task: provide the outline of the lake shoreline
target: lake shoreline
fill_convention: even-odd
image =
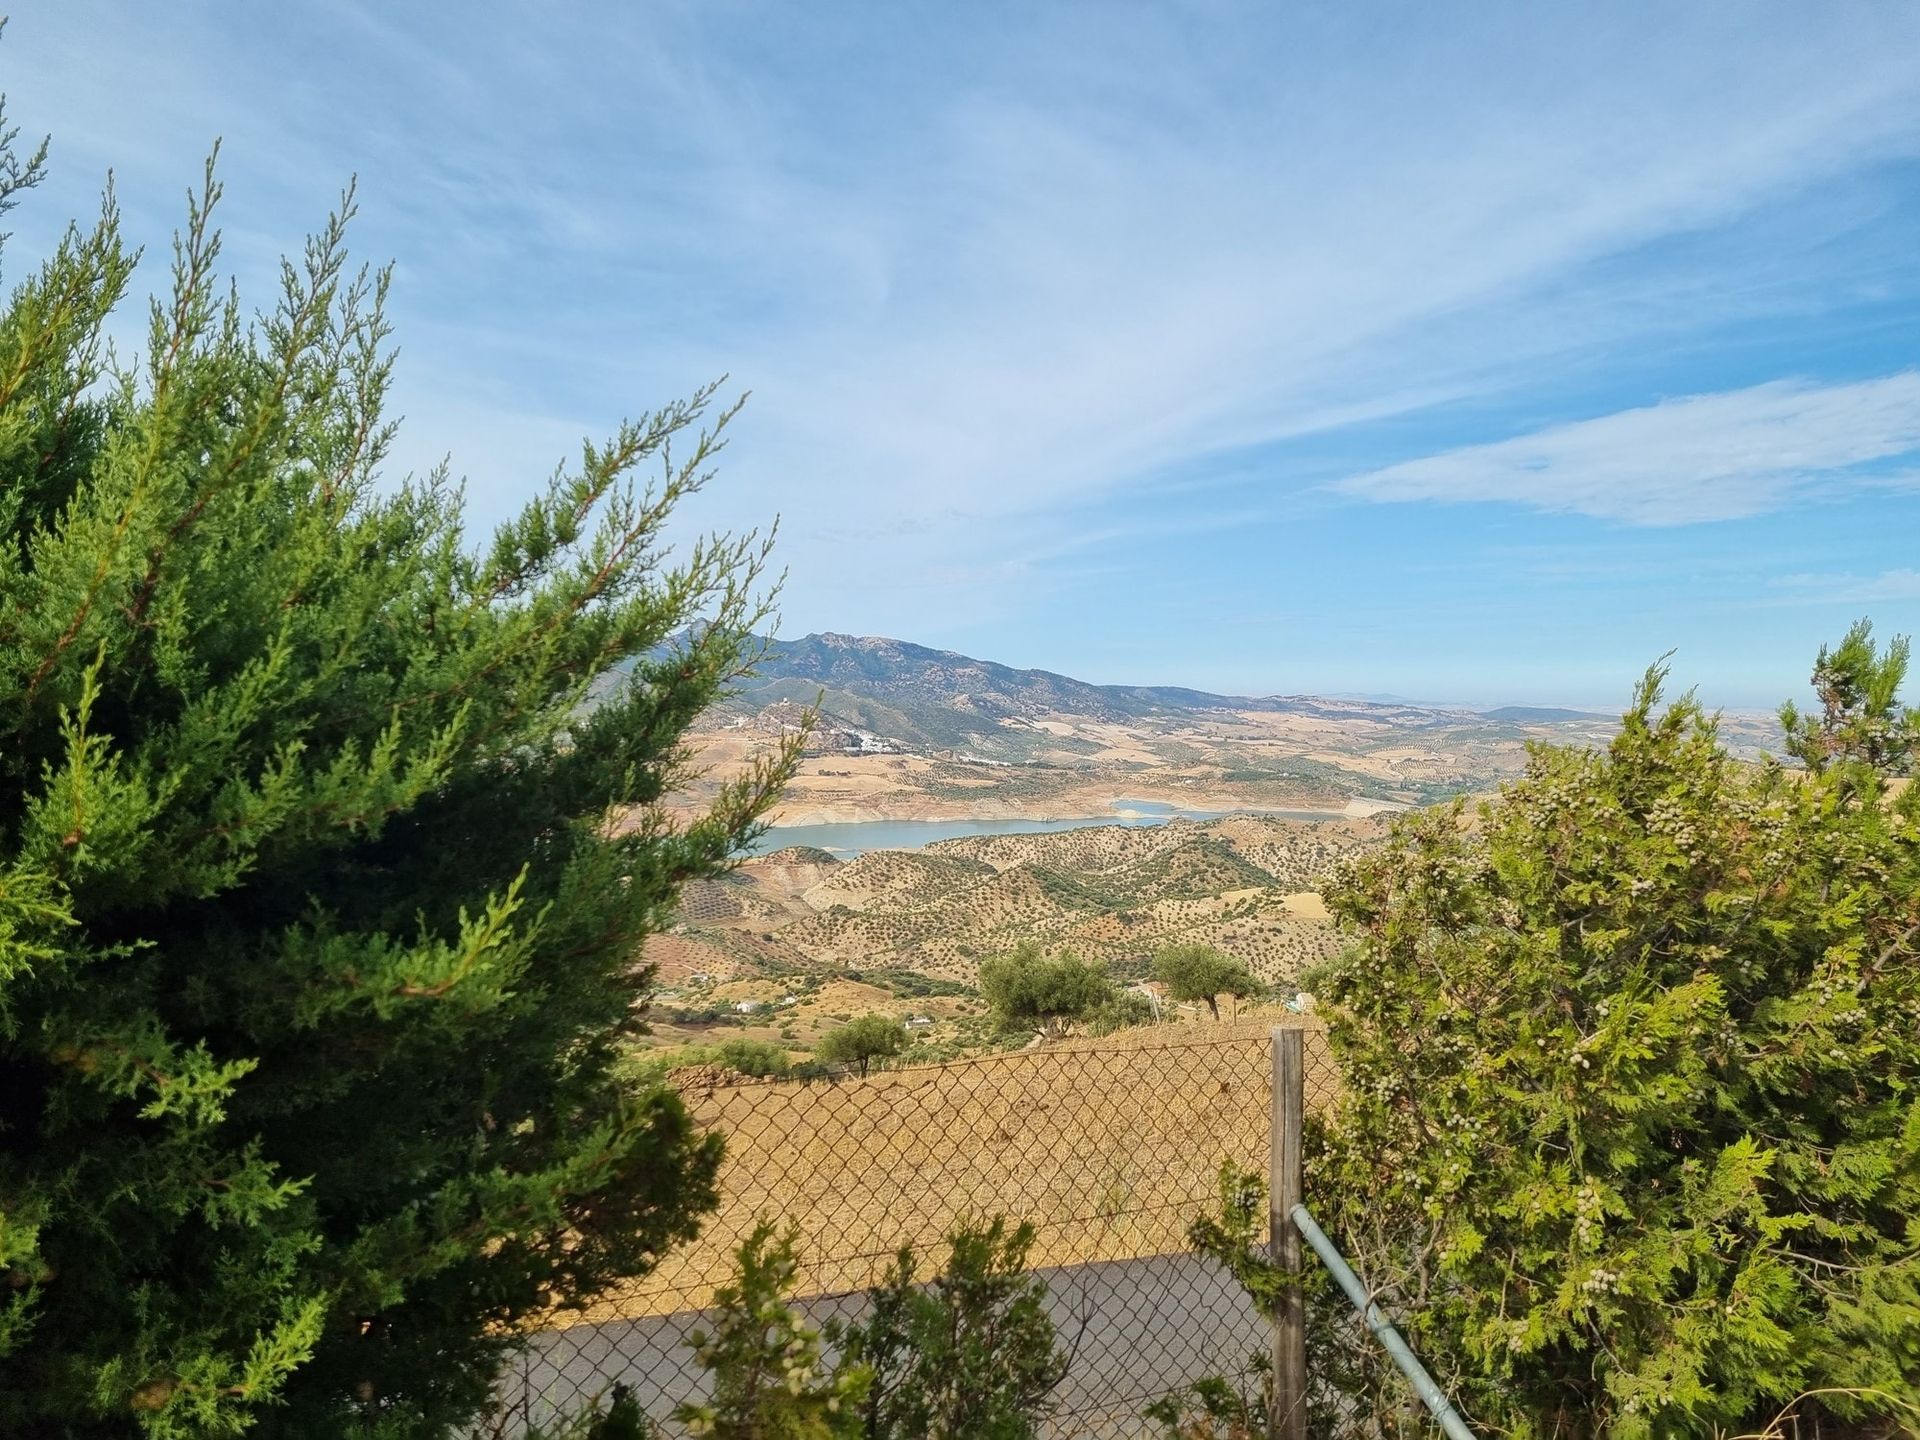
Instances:
[[[1065,803],[1028,804],[1008,799],[949,801],[926,796],[907,797],[903,795],[876,796],[876,803],[782,803],[774,809],[769,821],[778,829],[853,824],[1027,821],[1047,823],[1117,821],[1130,813],[1123,806],[1163,808],[1213,816],[1237,813],[1278,814],[1317,819],[1356,819],[1407,808],[1401,803],[1365,797],[1353,797],[1340,806],[1259,804],[1230,794],[1208,793],[1175,797],[1118,793],[1065,797]]]
[[[1322,823],[1359,818],[1398,808],[1385,802],[1351,801],[1343,809],[1234,805],[1208,809],[1131,796],[1114,796],[1103,811],[1062,816],[1008,815],[969,815],[939,818],[890,816],[865,819],[775,824],[762,836],[749,853],[758,856],[789,848],[819,849],[846,859],[877,850],[915,850],[950,839],[1011,834],[1032,834],[1107,827],[1152,828],[1178,820],[1201,822],[1239,816],[1269,817],[1306,823]]]

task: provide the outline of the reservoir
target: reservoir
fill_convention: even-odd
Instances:
[[[1112,802],[1113,813],[1106,816],[1054,819],[889,820],[771,827],[748,852],[758,855],[793,846],[815,847],[846,859],[877,849],[913,850],[941,840],[971,836],[1046,833],[1109,825],[1144,827],[1159,825],[1175,818],[1206,820],[1237,814],[1254,814],[1299,821],[1319,821],[1341,818],[1340,811],[1246,808],[1230,810],[1197,810],[1154,801],[1121,798]]]

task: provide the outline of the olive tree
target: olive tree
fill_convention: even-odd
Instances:
[[[1219,1020],[1218,996],[1225,993],[1242,999],[1258,990],[1258,983],[1241,962],[1214,947],[1202,943],[1190,942],[1162,947],[1153,957],[1151,971],[1153,978],[1166,986],[1169,996],[1178,1002],[1205,1002],[1215,1022]]]
[[[1113,999],[1116,987],[1104,972],[1066,949],[1049,957],[1035,942],[1024,941],[1010,953],[984,961],[980,968],[980,990],[1001,1030],[1035,1029],[1053,1038],[1066,1033],[1072,1024]]]
[[[899,1019],[875,1013],[862,1015],[822,1036],[815,1048],[816,1057],[830,1063],[855,1065],[864,1078],[873,1060],[894,1057],[907,1047],[909,1037],[906,1027]]]

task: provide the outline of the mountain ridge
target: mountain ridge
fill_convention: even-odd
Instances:
[[[888,637],[815,632],[793,640],[765,639],[763,657],[739,687],[743,693],[757,692],[783,681],[810,681],[830,691],[841,690],[880,700],[968,702],[985,726],[1003,719],[1062,713],[1120,722],[1162,715],[1214,711],[1316,714],[1335,719],[1371,719],[1405,726],[1437,713],[1469,714],[1473,712],[1410,703],[1290,694],[1235,696],[1178,686],[1097,684],[1041,668],[1020,668]]]

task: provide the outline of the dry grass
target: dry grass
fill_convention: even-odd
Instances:
[[[1036,1224],[1035,1266],[1052,1266],[1180,1252],[1188,1224],[1213,1202],[1218,1165],[1225,1158],[1264,1169],[1268,1154],[1271,1016],[1230,1025],[1157,1027],[943,1065],[898,1070],[830,1084],[725,1084],[698,1078],[682,1090],[699,1122],[727,1136],[721,1207],[698,1242],[671,1255],[656,1272],[579,1318],[590,1322],[703,1308],[731,1271],[731,1252],[761,1214],[799,1223],[805,1252],[804,1293],[838,1293],[870,1285],[900,1245],[934,1255],[957,1219],[1001,1213]],[[1321,1031],[1313,1028],[1307,1044],[1308,1104],[1323,1105],[1332,1095],[1332,1068]]]

